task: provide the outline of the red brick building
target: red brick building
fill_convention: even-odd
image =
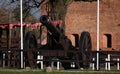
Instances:
[[[97,23],[97,2],[95,1],[91,2],[75,1],[71,3],[68,8],[65,20],[66,26],[66,34],[72,41],[73,45],[75,45],[75,42],[76,44],[81,32],[84,31],[89,31],[91,35],[92,41],[92,49],[95,50],[96,50],[96,35],[97,37],[96,33],[97,29],[96,31]],[[119,11],[120,7],[120,0],[100,0],[100,49],[103,50],[120,50],[120,29],[119,31],[120,25],[120,9]],[[45,14],[45,11],[42,11],[43,14]]]

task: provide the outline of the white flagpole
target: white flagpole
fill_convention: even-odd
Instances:
[[[23,21],[22,17],[23,19],[22,8],[22,0],[20,0],[20,27],[21,25],[20,29],[21,33],[20,32],[21,36],[21,69],[24,68],[23,59]]]
[[[100,4],[99,6],[99,0],[97,0],[97,60],[96,67],[98,71],[99,69],[99,19],[100,21],[99,14],[100,16],[99,12],[99,8]]]

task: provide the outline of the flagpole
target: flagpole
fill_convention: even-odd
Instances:
[[[23,19],[22,6],[22,0],[20,0],[20,27],[21,25],[20,29],[21,33],[20,31],[21,39],[21,69],[24,68],[23,61],[23,21],[22,17]]]
[[[100,16],[99,12],[100,14],[99,9],[100,4],[99,6],[99,0],[97,0],[97,58],[96,62],[97,60],[96,65],[97,70],[99,70],[99,19],[100,21],[99,14]]]

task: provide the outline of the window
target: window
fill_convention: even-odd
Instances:
[[[73,35],[75,38],[75,46],[78,47],[79,35],[77,34],[73,34]]]
[[[111,34],[104,34],[103,39],[103,46],[107,48],[111,48],[112,46],[112,38]]]

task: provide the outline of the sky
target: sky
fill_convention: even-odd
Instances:
[[[34,8],[32,9],[31,10],[31,14],[33,14],[36,19],[39,19],[41,15],[40,10],[40,8]]]
[[[11,3],[10,4],[10,0],[0,0],[0,8],[4,8],[8,10],[9,11],[13,11],[16,7],[18,4],[19,6],[19,2]],[[40,12],[40,8],[32,8],[31,11],[30,11],[33,16],[37,19],[39,19],[41,15]],[[39,1],[41,0],[37,0],[35,1]],[[32,3],[33,2],[29,3],[32,4]]]

